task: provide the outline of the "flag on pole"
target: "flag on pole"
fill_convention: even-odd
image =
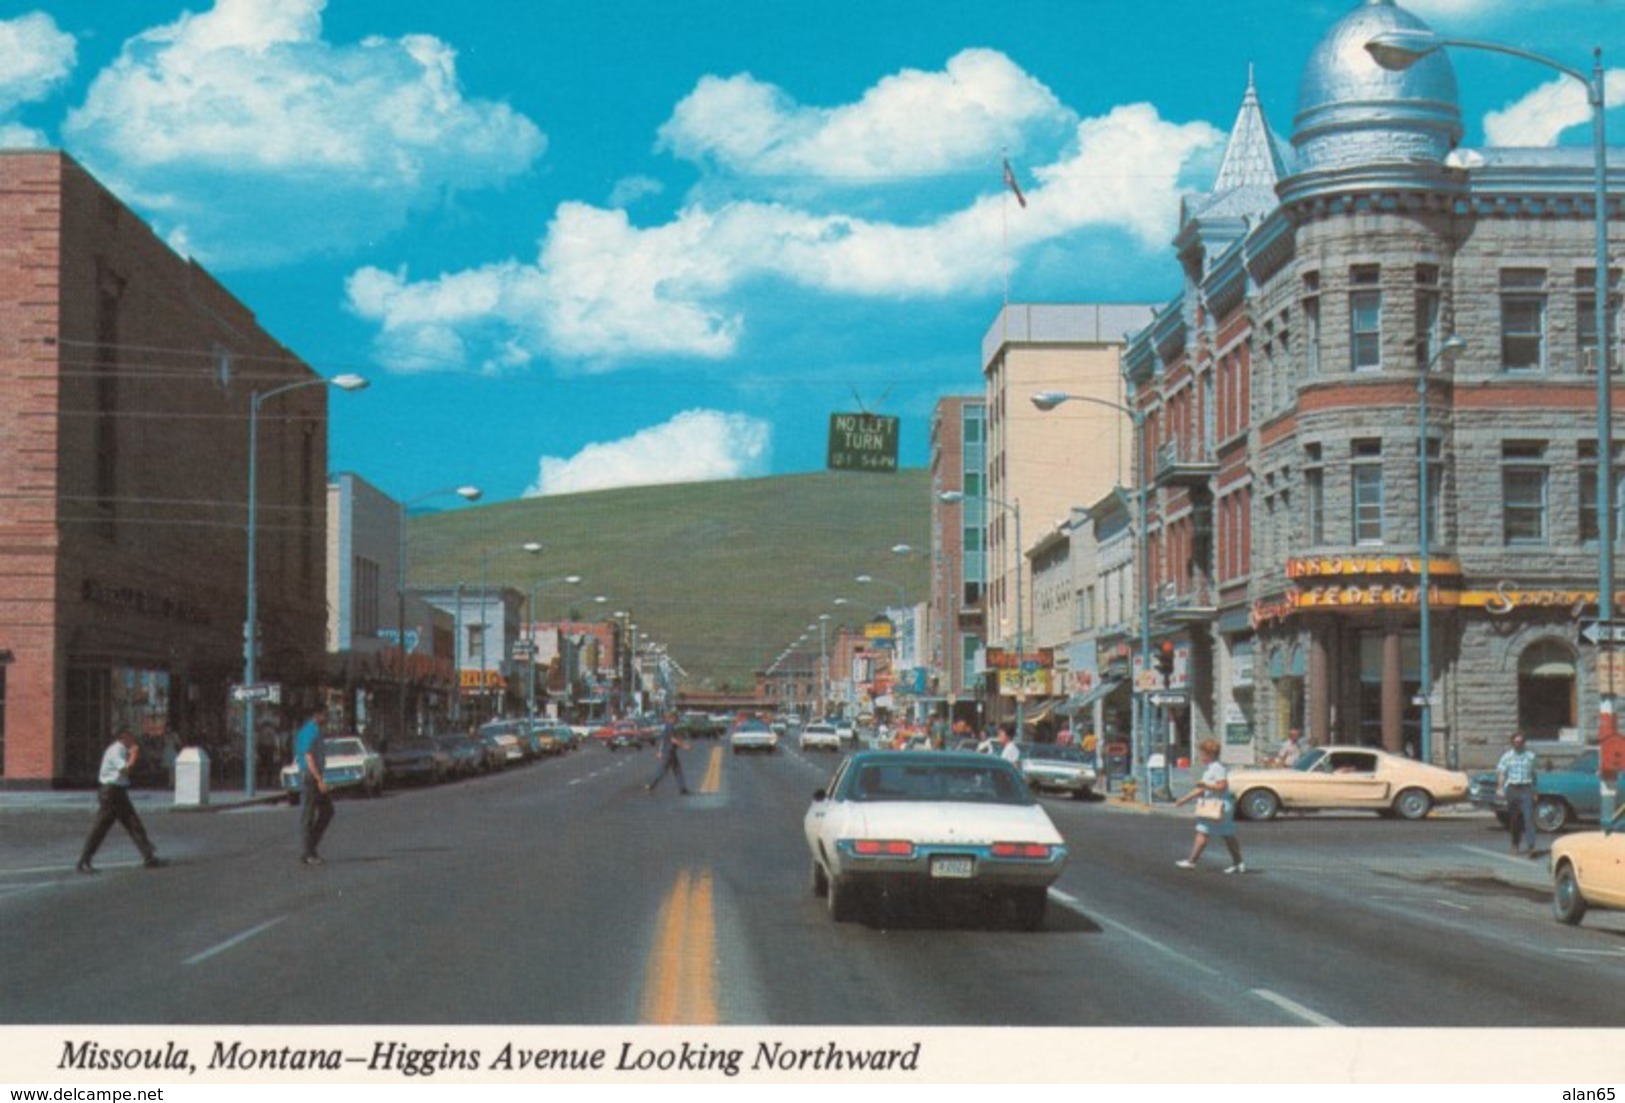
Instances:
[[[1003,162],[1003,182],[1014,194],[1020,206],[1025,209],[1027,202],[1024,195],[1020,188],[1007,157]]]

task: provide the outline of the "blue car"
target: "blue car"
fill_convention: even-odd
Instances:
[[[1536,824],[1539,831],[1552,833],[1576,821],[1598,821],[1600,814],[1599,751],[1591,747],[1563,766],[1539,770],[1536,776]],[[1478,773],[1472,776],[1469,799],[1476,806],[1492,810],[1503,826],[1509,817],[1504,797],[1496,793],[1496,774],[1493,770]]]

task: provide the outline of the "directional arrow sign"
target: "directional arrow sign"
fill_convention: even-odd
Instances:
[[[1601,644],[1605,643],[1620,644],[1625,643],[1625,623],[1619,622],[1588,621],[1581,624],[1580,636],[1586,641],[1593,644]]]

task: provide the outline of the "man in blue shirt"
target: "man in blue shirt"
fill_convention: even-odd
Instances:
[[[323,736],[320,726],[323,710],[314,707],[295,737],[294,758],[301,772],[301,824],[303,836],[303,852],[301,860],[307,866],[324,864],[316,849],[334,815],[332,800],[324,777],[325,759]]]
[[[1497,765],[1497,792],[1505,796],[1512,853],[1524,851],[1533,859],[1536,855],[1535,793],[1536,758],[1535,753],[1526,749],[1524,735],[1520,732],[1513,735],[1510,749],[1503,754]]]
[[[678,754],[678,749],[688,749],[688,743],[676,734],[676,713],[669,711],[664,714],[659,739],[657,753],[661,767],[654,778],[644,787],[651,793],[668,771],[674,774],[681,795],[689,795]]]

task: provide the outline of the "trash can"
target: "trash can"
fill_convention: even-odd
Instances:
[[[209,804],[209,756],[202,748],[188,747],[179,752],[176,759],[174,804],[178,806],[200,806]]]
[[[1162,753],[1152,753],[1147,759],[1148,780],[1151,787],[1158,792],[1165,791],[1168,787],[1168,776],[1166,758]]]
[[[1160,797],[1171,800],[1172,796],[1167,765],[1167,758],[1162,752],[1153,752],[1146,759],[1149,795],[1153,799]]]

